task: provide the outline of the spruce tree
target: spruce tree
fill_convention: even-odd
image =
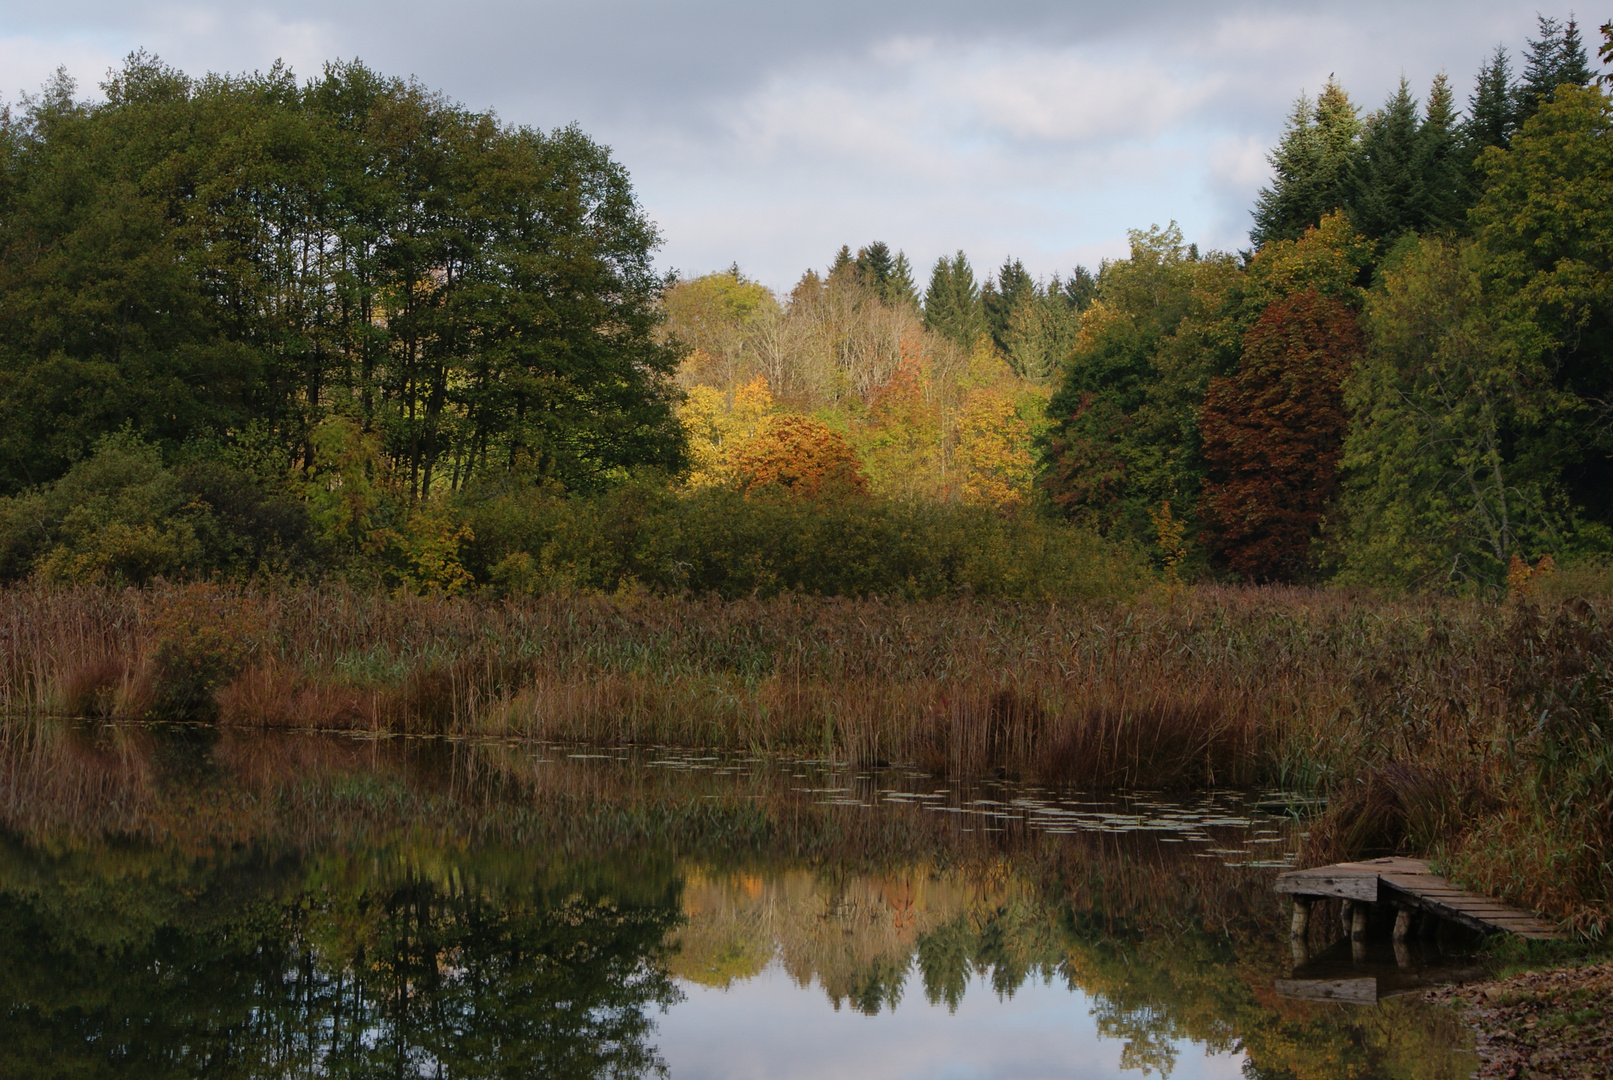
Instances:
[[[1077,312],[1084,312],[1096,297],[1097,287],[1096,277],[1083,266],[1076,266],[1072,272],[1070,278],[1062,283],[1062,293],[1067,304]]]
[[[1465,167],[1453,97],[1447,77],[1442,73],[1436,76],[1431,87],[1423,121],[1418,133],[1414,157],[1414,173],[1416,180],[1413,196],[1416,218],[1413,227],[1419,231],[1447,232],[1460,228],[1465,222],[1467,199]]]
[[[929,286],[924,297],[923,314],[925,327],[953,341],[963,348],[970,348],[983,327],[980,292],[971,266],[961,249],[952,260],[940,258],[933,269]]]
[[[876,241],[858,251],[855,261],[856,272],[863,284],[875,292],[884,300],[892,276],[895,270],[895,261],[887,244],[882,241]]]
[[[1302,93],[1291,112],[1283,138],[1268,158],[1276,173],[1273,184],[1261,191],[1254,214],[1255,222],[1250,238],[1257,247],[1273,240],[1297,239],[1326,214],[1344,204],[1346,173],[1362,127],[1356,111],[1344,90],[1331,78],[1314,103]]]
[[[831,264],[826,277],[832,278],[846,271],[848,267],[855,269],[854,260],[849,245],[842,245]]]
[[[1565,26],[1554,19],[1543,15],[1537,17],[1540,38],[1530,41],[1523,79],[1518,89],[1516,103],[1516,120],[1519,125],[1537,112],[1543,103],[1550,100],[1558,87],[1565,84],[1583,87],[1590,85],[1592,74],[1587,56],[1575,21],[1571,18]]]
[[[1009,329],[1013,311],[1023,297],[1040,298],[1041,292],[1036,283],[1019,259],[1005,259],[994,282],[988,281],[982,292],[982,300],[988,329],[997,347],[1005,352],[1009,352]]]
[[[1517,89],[1513,84],[1506,47],[1498,44],[1491,59],[1480,68],[1474,92],[1469,99],[1469,116],[1461,128],[1469,158],[1474,160],[1485,147],[1507,147],[1517,124]]]
[[[1382,109],[1369,118],[1347,176],[1347,207],[1351,223],[1361,234],[1376,240],[1391,239],[1419,226],[1419,213],[1415,202],[1420,180],[1417,171],[1419,148],[1419,126],[1416,102],[1404,77]]]
[[[903,305],[914,307],[918,307],[918,298],[910,262],[902,251],[898,251],[892,272],[887,285],[885,300],[893,306]]]

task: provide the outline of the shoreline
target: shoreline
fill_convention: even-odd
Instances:
[[[1450,1006],[1474,1034],[1478,1064],[1472,1080],[1526,1080],[1533,1077],[1601,1079],[1613,1075],[1613,959],[1590,960],[1531,970],[1479,983],[1432,988],[1423,994],[1424,1001]]]

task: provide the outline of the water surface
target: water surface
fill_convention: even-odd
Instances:
[[[1271,793],[1089,795],[996,782],[958,786],[904,768],[858,769],[828,761],[774,761],[646,748],[606,752],[512,743],[46,724],[11,730],[0,748],[0,1076],[150,1077],[1044,1077],[1451,1078],[1469,1075],[1472,1061],[1458,1025],[1411,994],[1355,1006],[1278,995],[1318,971],[1405,990],[1423,969],[1458,970],[1451,943],[1424,945],[1408,970],[1386,952],[1357,963],[1338,945],[1296,969],[1271,879],[1291,859],[1304,822],[1256,809]]]

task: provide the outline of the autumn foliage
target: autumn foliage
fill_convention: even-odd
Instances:
[[[1272,303],[1246,334],[1239,369],[1233,377],[1213,380],[1205,400],[1200,424],[1208,473],[1200,510],[1206,541],[1232,571],[1254,581],[1290,581],[1303,577],[1310,566],[1310,545],[1336,487],[1336,474],[1347,423],[1340,384],[1363,351],[1356,316],[1346,305],[1311,289]]]
[[[855,452],[843,437],[821,421],[801,415],[784,414],[771,417],[757,435],[737,450],[734,456],[734,469],[747,493],[774,487],[805,497],[836,493],[859,494],[866,492],[866,479]]]

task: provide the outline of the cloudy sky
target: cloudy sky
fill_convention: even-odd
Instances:
[[[1359,0],[1349,3],[1080,0],[819,0],[815,3],[493,0],[286,0],[277,4],[191,0],[0,0],[0,91],[13,100],[65,64],[86,94],[129,51],[144,47],[187,72],[258,70],[281,58],[311,76],[330,58],[358,58],[388,74],[412,75],[472,107],[493,109],[508,121],[548,128],[576,120],[631,169],[642,201],[664,232],[661,265],[694,274],[735,263],[768,284],[787,287],[806,266],[824,266],[840,244],[885,239],[926,271],[938,255],[963,248],[979,268],[1016,255],[1041,276],[1124,252],[1126,229],[1177,220],[1190,240],[1221,249],[1245,245],[1251,204],[1268,175],[1265,156],[1294,97],[1335,73],[1360,104],[1376,107],[1404,73],[1421,95],[1436,72],[1448,71],[1464,101],[1479,63],[1500,42],[1518,53],[1534,30],[1536,11],[1565,18],[1569,12],[1512,0]]]

